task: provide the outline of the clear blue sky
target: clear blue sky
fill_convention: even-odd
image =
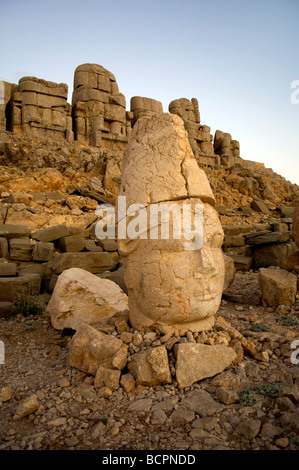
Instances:
[[[202,124],[210,125],[212,135],[218,129],[231,134],[232,138],[240,141],[241,155],[244,159],[259,161],[294,183],[299,184],[299,104],[291,103],[291,82],[299,79],[299,0],[112,0],[0,0],[1,61],[0,66],[0,79],[16,83],[22,76],[31,75],[48,80],[67,83],[69,87],[69,101],[71,101],[74,69],[82,63],[98,63],[114,73],[121,91],[126,97],[128,110],[131,97],[137,95],[161,100],[167,113],[169,102],[180,97],[198,98]]]

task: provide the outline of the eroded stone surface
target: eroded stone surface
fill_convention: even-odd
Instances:
[[[133,130],[124,159],[122,181],[120,195],[126,195],[127,207],[135,203],[143,205],[148,224],[142,236],[135,239],[129,235],[129,220],[127,228],[127,239],[119,239],[119,252],[123,258],[125,278],[129,299],[130,321],[134,328],[174,330],[180,333],[189,330],[200,331],[211,327],[220,302],[224,279],[224,263],[221,249],[223,233],[218,214],[214,209],[214,197],[205,173],[198,166],[189,144],[188,137],[182,119],[175,115],[165,113],[139,119]],[[188,205],[194,218],[196,207],[203,208],[203,241],[201,249],[194,249],[196,245],[187,245],[188,234],[183,231],[181,240],[173,237],[173,221],[169,225],[169,239],[163,239],[159,233],[156,239],[151,239],[150,216],[154,203],[162,203],[170,212],[175,202],[182,223],[183,206]]]

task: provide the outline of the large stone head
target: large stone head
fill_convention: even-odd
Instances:
[[[173,114],[164,113],[139,119],[135,125],[124,156],[120,195],[126,203],[126,229],[119,238],[119,250],[123,260],[126,284],[128,289],[130,322],[135,329],[155,329],[165,332],[169,331],[182,334],[188,330],[199,331],[211,328],[221,300],[224,277],[224,264],[222,251],[223,233],[218,214],[213,207],[215,203],[214,197],[204,171],[199,168],[189,144],[188,136],[181,118]]]

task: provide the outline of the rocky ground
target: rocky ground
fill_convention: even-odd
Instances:
[[[255,271],[237,272],[229,293],[242,292],[247,298],[247,302],[240,304],[223,300],[218,314],[216,327],[211,331],[176,339],[183,342],[194,341],[215,344],[219,338],[217,324],[223,324],[236,329],[256,347],[255,355],[246,352],[225,371],[213,377],[204,379],[190,387],[182,390],[178,388],[174,375],[172,384],[152,387],[135,386],[132,391],[126,392],[123,387],[109,394],[94,387],[93,378],[70,366],[68,362],[68,342],[71,338],[71,332],[54,330],[47,313],[29,317],[17,316],[0,319],[0,337],[5,347],[5,364],[0,366],[0,450],[7,450],[169,450],[299,450],[299,371],[293,342],[299,339],[299,301],[292,307],[264,308],[259,301],[258,275]],[[160,344],[161,338],[143,335],[139,348]],[[28,399],[33,412],[23,417],[19,410]],[[173,365],[175,360],[169,343],[170,361]],[[50,296],[45,296],[42,301],[46,304]]]

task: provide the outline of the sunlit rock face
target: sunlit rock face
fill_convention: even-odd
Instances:
[[[224,265],[222,249],[223,233],[218,214],[213,207],[215,200],[205,173],[198,166],[190,146],[187,133],[181,118],[173,114],[163,113],[148,117],[140,118],[135,125],[124,156],[120,195],[126,197],[126,207],[127,211],[125,236],[119,238],[119,250],[123,259],[125,280],[128,290],[130,322],[135,329],[156,329],[162,332],[174,332],[179,335],[187,331],[202,331],[211,328],[221,300],[224,278]]]

